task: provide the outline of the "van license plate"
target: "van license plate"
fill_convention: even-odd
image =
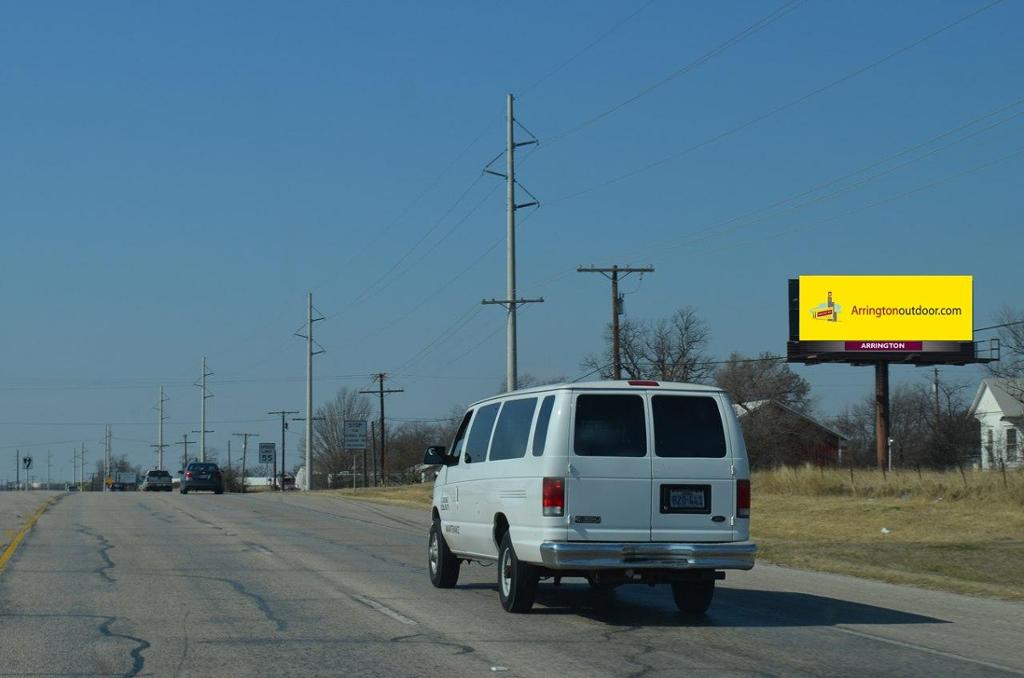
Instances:
[[[710,485],[661,485],[661,513],[710,513]]]

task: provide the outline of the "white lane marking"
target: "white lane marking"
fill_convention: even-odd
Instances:
[[[966,657],[958,654],[943,651],[916,644],[883,637],[851,629],[841,626],[833,626],[832,628],[841,632],[867,639],[881,642],[938,656],[976,664],[1018,675],[1024,675],[1024,671],[988,661]]]
[[[417,622],[384,605],[373,599],[359,595],[352,595],[354,599],[371,608],[401,623],[408,625],[417,625]]]

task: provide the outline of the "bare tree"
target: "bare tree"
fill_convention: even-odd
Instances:
[[[369,420],[372,407],[369,398],[353,389],[341,387],[333,399],[316,409],[313,425],[313,453],[318,473],[334,473],[351,470],[353,451],[346,450],[344,444],[344,422],[350,420]],[[304,444],[302,440],[300,447]]]
[[[894,465],[898,468],[917,467],[947,469],[976,458],[979,437],[978,424],[968,413],[967,386],[962,384],[940,384],[939,406],[936,411],[934,395],[929,385],[921,383],[901,384],[892,394],[890,401],[890,433]],[[846,452],[850,461],[856,465],[873,466],[875,450],[875,427],[874,395],[870,394],[846,409],[831,423],[848,437]]]
[[[686,307],[678,310],[669,317],[652,322],[625,320],[620,325],[620,345],[622,369],[628,379],[648,379],[700,383],[709,381],[713,374],[713,366],[706,351],[711,334],[710,330],[693,307]],[[603,378],[612,378],[611,328],[608,327],[605,337],[607,348],[603,354],[587,356],[582,363],[582,367],[598,374]]]
[[[756,358],[750,358],[734,352],[715,373],[714,380],[717,385],[727,392],[735,403],[747,403],[760,400],[773,400],[799,412],[808,413],[812,407],[810,385],[804,378],[794,372],[788,364],[767,352],[763,352]]]
[[[994,376],[1002,380],[1003,389],[1018,401],[1024,404],[1024,312],[1008,307],[1004,307],[997,316],[998,323],[1006,326],[1000,328],[998,333],[1000,344],[1001,360],[988,364],[988,371]]]

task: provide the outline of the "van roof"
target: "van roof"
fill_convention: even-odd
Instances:
[[[630,384],[630,380],[606,380],[604,381],[570,382],[532,387],[495,395],[475,402],[469,406],[473,407],[488,402],[508,397],[541,393],[562,390],[584,391],[589,390],[618,390],[626,392],[634,392],[639,390],[676,391],[722,393],[722,388],[700,384],[652,380],[658,385],[636,385]]]

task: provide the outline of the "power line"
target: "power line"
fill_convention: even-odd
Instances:
[[[349,308],[363,301],[373,294],[381,292],[405,274],[392,275],[401,265],[444,221],[461,203],[480,179],[478,175],[471,184],[427,231],[424,235],[405,252],[388,270],[360,292],[345,308]],[[648,2],[623,19],[619,21],[571,57],[524,90],[524,92],[532,90],[561,70],[584,53],[602,41],[623,25],[627,23],[653,3],[654,0]],[[474,139],[403,211],[401,215],[381,231],[374,242],[379,241],[384,234],[392,229],[411,208],[433,189],[444,175],[481,140],[487,132],[485,127]],[[496,188],[486,194],[483,199],[479,202],[439,240],[432,245],[423,255],[405,269],[409,270],[417,265],[452,235],[495,192]],[[341,266],[338,270],[347,270],[349,264],[356,260],[365,252],[365,247],[360,253],[350,258],[348,264]],[[322,284],[313,289],[319,289]]]
[[[504,327],[499,326],[484,337],[451,359],[444,363],[444,367],[449,366],[461,360],[481,347],[498,334]],[[520,314],[527,312],[530,307],[528,306],[523,308]]]
[[[349,266],[363,256],[369,248],[382,240],[384,236],[400,223],[411,210],[417,204],[437,186],[446,174],[483,138],[487,131],[486,127],[454,158],[446,165],[420,193],[409,202],[391,222],[382,229],[377,229],[373,240],[350,257],[338,270],[343,271],[348,270]],[[453,211],[480,179],[479,175],[470,185],[468,189],[449,207],[438,221],[421,239],[425,239],[433,229],[437,227],[445,217]],[[328,283],[313,286],[313,291],[321,289]],[[336,276],[331,280],[337,280]]]
[[[812,90],[798,97],[709,138],[633,170],[603,181],[588,188],[554,198],[548,204],[554,204],[585,195],[658,167],[678,158],[727,138],[840,85],[881,65],[921,45],[1001,3],[1004,0],[994,0],[978,9],[972,11],[910,43],[893,51],[882,57]]]
[[[617,22],[600,35],[532,84],[519,91],[519,96],[524,96],[528,93],[565,68],[585,53],[597,45],[634,18],[640,14],[653,4],[655,0],[649,0],[642,5],[630,14]]]
[[[105,426],[109,424],[113,426],[153,426],[151,421],[94,422],[55,422],[39,421],[17,422],[7,421],[0,422],[0,426],[40,426],[55,427],[59,426],[80,427]],[[244,419],[209,421],[206,424],[230,424],[271,422],[275,420],[263,418],[264,419]],[[175,423],[185,426],[200,425],[195,421],[184,421]],[[75,440],[69,442],[79,442]]]
[[[698,230],[682,239],[652,244],[653,250],[635,253],[634,259],[656,256],[667,249],[689,246],[745,228],[765,223],[780,216],[781,212],[774,214],[769,213],[788,204],[909,154],[971,127],[982,121],[1005,112],[1023,103],[1024,98],[1019,98],[1008,104],[1002,105],[986,113],[954,126],[926,140],[913,144],[861,167],[766,205]],[[791,205],[786,209],[791,212],[832,199],[861,187],[871,181],[960,143],[1017,118],[1024,112],[1017,111],[1010,116],[992,123],[981,129],[961,137],[946,145],[871,176],[852,185],[806,202]],[[539,285],[544,286],[569,275],[572,271],[565,269],[541,280]]]
[[[439,334],[409,359],[398,367],[397,371],[403,370],[415,364],[424,357],[430,353],[433,348],[449,338],[455,335],[482,312],[480,305],[474,304],[461,316],[448,326]]]
[[[742,41],[783,17],[803,4],[804,0],[789,0],[789,1],[694,60],[675,70],[656,82],[648,86],[621,102],[552,137],[550,142],[555,143],[609,116],[677,78],[698,68]]]
[[[1017,321],[1005,323],[979,328],[973,330],[975,333],[994,329],[998,329],[1020,325],[1024,325],[1024,320],[1020,321]]]
[[[706,228],[678,241],[661,243],[658,247],[659,254],[667,249],[690,245],[763,223],[778,217],[781,213],[764,216],[745,223],[740,223],[765,212],[770,212],[825,188],[830,187],[845,180],[911,152],[905,150],[867,166],[772,204]],[[790,205],[784,209],[791,212],[822,203],[847,194],[862,187],[875,180],[939,153],[1024,115],[1024,111],[1019,111],[1014,114],[921,155],[863,178],[853,183],[826,194],[818,196],[804,202]],[[940,138],[949,137],[950,131],[910,148],[917,151]],[[975,124],[976,120],[956,128],[960,130],[967,126]],[[1023,98],[1014,104],[1024,102]]]
[[[487,248],[473,257],[469,257],[470,263],[454,275],[415,302],[404,312],[386,324],[372,330],[359,340],[363,341],[393,327],[402,321],[410,317],[415,312],[424,308],[432,301],[439,299],[439,295],[449,287],[485,261],[488,256],[504,242],[505,237],[498,237]],[[530,212],[516,222],[519,228],[538,212]]]
[[[347,307],[355,306],[369,297],[377,287],[381,286],[380,292],[387,287],[395,278],[394,274],[405,261],[436,231],[447,218],[463,201],[482,179],[479,174],[449,208],[444,212],[440,218],[433,223],[421,237],[416,241],[388,268],[354,297]],[[463,223],[468,216],[458,223]],[[485,200],[493,191],[485,196]],[[474,213],[475,208],[469,214]]]
[[[747,244],[766,239],[776,239],[828,223],[864,212],[870,209],[911,196],[954,181],[964,177],[981,171],[1024,154],[1024,146],[1009,153],[989,161],[984,162],[917,187],[861,206],[849,209],[827,218],[768,234],[762,238],[746,240]],[[726,245],[719,249],[709,251],[713,253],[726,248],[732,249],[743,242]]]

